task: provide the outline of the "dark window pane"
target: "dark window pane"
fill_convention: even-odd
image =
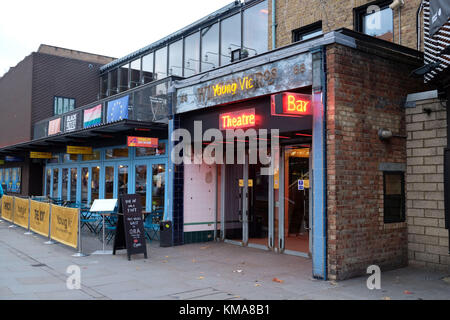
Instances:
[[[161,164],[156,165],[152,165],[152,210],[160,213],[164,213],[165,201],[165,165]]]
[[[167,47],[165,47],[160,49],[155,52],[155,73],[156,79],[161,79],[166,77],[167,75]]]
[[[75,108],[75,101],[74,99],[70,99],[69,102],[69,111],[73,111]]]
[[[71,174],[70,180],[71,184],[70,189],[70,201],[76,202],[77,182],[77,169],[75,168],[71,168],[70,174]]]
[[[268,49],[268,5],[267,1],[264,1],[259,4],[252,7],[244,11],[244,18],[243,25],[244,23],[243,40],[243,49],[248,51],[248,56],[252,56],[258,54],[265,53]]]
[[[118,169],[118,182],[119,180],[118,191],[119,195],[128,194],[128,166],[120,165]]]
[[[384,40],[393,41],[393,13],[391,8],[387,7],[387,8],[367,14],[363,16],[362,21],[363,33],[372,36],[379,38]]]
[[[105,199],[113,199],[114,191],[114,167],[107,167],[109,166],[105,167]]]
[[[206,71],[210,70],[219,66],[219,28],[218,23],[217,23],[202,30],[202,54],[201,56],[202,60],[201,71]]]
[[[103,98],[107,97],[108,83],[108,74],[103,74],[101,78],[101,97],[99,98]]]
[[[140,85],[140,76],[141,60],[139,57],[139,59],[132,61],[130,65],[131,71],[130,87],[133,88]]]
[[[183,44],[182,40],[179,40],[169,45],[169,75],[182,76],[182,67],[183,63],[182,62]]]
[[[129,65],[127,64],[120,67],[120,84],[119,91],[122,92],[128,90],[128,75]]]
[[[87,168],[82,168],[81,175],[82,180],[81,181],[81,201],[83,204],[87,204],[88,198],[88,189],[89,173],[89,169]]]
[[[150,53],[142,58],[142,81],[143,83],[147,83],[153,81],[153,53]]]
[[[147,166],[145,165],[140,165],[136,166],[135,188],[135,193],[140,196],[141,200],[142,209],[146,211],[146,205],[147,183]]]
[[[241,17],[239,13],[226,19],[221,22],[221,65],[226,65],[231,63],[231,51],[232,51],[241,47]]]
[[[59,97],[61,98],[58,98],[58,109],[57,114],[62,114],[63,112],[63,98]]]
[[[111,84],[109,92],[109,96],[112,95],[116,94],[118,91],[118,69],[116,69],[110,72],[111,81],[110,79],[110,82]]]
[[[63,100],[63,113],[65,113],[69,111],[69,99],[65,98]]]
[[[200,42],[199,31],[185,38],[185,51],[184,72],[184,76],[187,77],[191,76],[199,72]]]

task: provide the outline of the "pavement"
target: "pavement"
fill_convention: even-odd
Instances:
[[[338,282],[313,279],[311,275],[311,259],[274,253],[257,249],[240,247],[220,242],[199,243],[161,249],[157,241],[147,242],[148,258],[144,259],[143,255],[133,255],[131,261],[127,260],[126,251],[121,251],[116,255],[94,255],[89,254],[103,247],[98,237],[83,232],[83,252],[91,255],[84,257],[73,257],[76,250],[61,244],[48,245],[43,243],[48,239],[38,235],[25,235],[22,227],[9,228],[10,224],[4,221],[0,225],[0,300],[186,300],[401,300],[450,300],[450,275],[437,272],[431,272],[409,267],[381,273],[381,290],[369,290],[366,285],[368,276]],[[81,273],[81,289],[69,290],[66,283],[70,274],[66,273],[68,266],[78,266]]]

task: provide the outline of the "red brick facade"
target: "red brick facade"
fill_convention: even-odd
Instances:
[[[406,137],[404,99],[408,93],[420,91],[423,85],[420,80],[414,81],[409,75],[416,67],[419,60],[398,56],[383,57],[383,54],[363,48],[354,49],[335,44],[327,48],[327,163],[328,177],[327,181],[328,257],[328,271],[330,279],[342,279],[365,274],[368,266],[375,264],[385,269],[407,265],[407,229],[406,222],[385,224],[383,218],[383,173],[379,167],[381,163],[395,163],[406,164]],[[395,136],[388,142],[382,142],[378,137],[379,128],[390,129]]]

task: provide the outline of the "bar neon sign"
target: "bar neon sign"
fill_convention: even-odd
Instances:
[[[271,97],[272,115],[282,116],[299,117],[305,116],[312,115],[311,96],[309,95],[294,93],[285,92],[280,94],[272,95]]]
[[[252,109],[247,109],[228,113],[220,114],[219,119],[219,126],[220,130],[237,129],[249,127],[252,127],[256,125],[256,119],[255,108],[250,108]]]

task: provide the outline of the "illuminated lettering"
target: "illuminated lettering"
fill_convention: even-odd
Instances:
[[[234,129],[256,126],[256,117],[254,108],[245,110],[220,115],[219,127],[221,130]]]

